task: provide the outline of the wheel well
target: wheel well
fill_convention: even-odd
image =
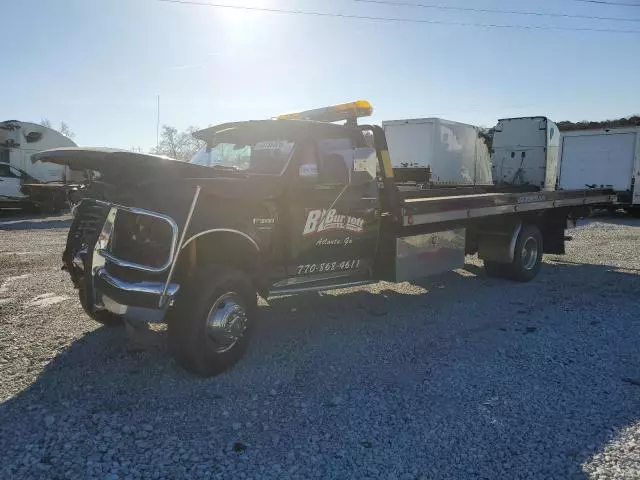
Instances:
[[[260,294],[263,295],[263,268],[259,250],[253,243],[242,235],[231,232],[212,232],[200,236],[187,243],[181,251],[176,270],[176,279],[180,284],[195,274],[194,272],[208,269],[212,270],[222,265],[236,268],[246,273],[251,278]]]

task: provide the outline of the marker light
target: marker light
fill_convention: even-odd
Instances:
[[[373,108],[369,102],[365,100],[357,100],[357,101],[340,104],[327,107],[299,112],[288,113],[277,116],[276,119],[281,120],[311,120],[325,122],[333,122],[369,116],[373,113]]]

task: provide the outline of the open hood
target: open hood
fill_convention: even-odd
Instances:
[[[149,175],[156,173],[170,171],[177,176],[213,176],[211,171],[203,171],[202,167],[173,159],[165,156],[146,154],[107,148],[57,148],[40,152],[31,156],[32,163],[39,161],[65,165],[74,170],[92,170],[107,174],[111,172],[117,172],[121,175],[137,170],[143,170]]]
[[[215,170],[209,167],[179,161],[168,157],[106,148],[58,148],[40,152],[31,156],[31,162],[43,161],[67,166],[74,170],[100,172],[102,181],[110,184],[143,186],[169,182],[174,187],[177,181],[185,185],[199,185],[204,191],[231,198],[272,198],[280,194],[284,184],[282,178],[277,176],[249,175],[242,173]]]

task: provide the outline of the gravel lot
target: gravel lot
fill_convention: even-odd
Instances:
[[[525,285],[487,278],[473,258],[464,269],[417,284],[384,284],[323,294],[274,299],[260,309],[261,322],[247,357],[231,371],[212,379],[200,380],[180,370],[166,354],[161,330],[140,344],[123,330],[100,327],[83,314],[66,273],[59,269],[69,218],[27,219],[13,217],[0,220],[0,478],[280,478],[341,478],[438,479],[488,478],[628,479],[640,477],[640,221],[624,218],[599,218],[576,229],[566,257],[547,256],[539,278]]]

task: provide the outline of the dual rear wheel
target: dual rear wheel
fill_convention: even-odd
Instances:
[[[505,278],[521,282],[527,282],[533,279],[538,273],[541,267],[543,252],[543,241],[542,234],[536,226],[532,225],[528,225],[523,228],[518,236],[515,247],[514,258],[511,263],[503,263],[491,261],[484,261],[485,270],[489,276],[501,278]]]

